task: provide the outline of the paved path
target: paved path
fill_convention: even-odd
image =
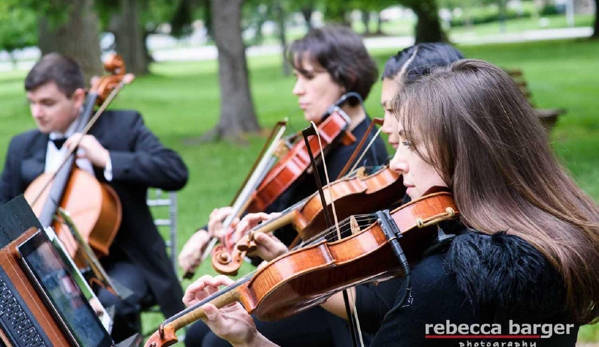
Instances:
[[[451,36],[452,42],[464,45],[476,45],[494,43],[518,42],[559,39],[589,37],[592,33],[592,27],[581,27],[579,28],[547,29],[543,30],[526,31],[518,33],[496,34],[481,36],[466,34],[455,35]],[[160,62],[169,61],[185,61],[212,60],[217,58],[217,51],[215,46],[199,46],[195,47],[164,49],[153,51],[153,56],[155,60]],[[383,37],[365,38],[365,44],[368,49],[378,49],[391,48],[399,50],[411,45],[415,42],[413,37],[402,36],[400,37]],[[246,52],[248,56],[260,56],[281,54],[281,46],[269,45],[267,46],[257,46],[249,47]],[[36,48],[29,48],[26,55],[28,60],[18,62],[15,68],[26,70],[30,69],[39,57],[39,50]],[[9,71],[14,68],[11,63],[6,61],[0,61],[0,71]]]
[[[518,42],[586,37],[592,36],[592,28],[588,27],[581,27],[579,28],[549,29],[542,30],[526,31],[518,33],[497,34],[482,36],[478,36],[463,34],[451,37],[452,42],[467,45],[473,45],[495,43]],[[211,46],[198,47],[180,48],[155,51],[153,55],[156,61],[179,61],[202,60],[217,59],[217,47]],[[365,44],[368,49],[391,48],[400,49],[414,44],[414,37],[402,37],[383,37],[369,38],[365,39]],[[256,56],[281,54],[281,47],[270,45],[266,46],[248,47],[247,52],[247,56]]]

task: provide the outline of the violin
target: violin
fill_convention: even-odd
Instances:
[[[319,237],[312,239],[302,247],[278,257],[255,272],[251,273],[194,305],[164,321],[156,332],[152,334],[146,343],[146,347],[169,346],[177,342],[176,331],[204,316],[202,306],[208,303],[221,307],[237,301],[250,313],[265,321],[280,320],[322,303],[329,297],[340,290],[363,283],[404,275],[409,269],[403,262],[415,263],[422,258],[423,253],[437,235],[437,223],[457,217],[459,213],[450,192],[439,192],[430,194],[399,207],[391,213],[387,210],[360,218],[360,225],[356,226],[348,220],[344,221],[339,234],[332,228]]]
[[[297,180],[300,178],[310,165],[309,150],[316,157],[322,152],[327,150],[334,141],[339,138],[344,146],[352,143],[356,140],[354,136],[346,130],[350,122],[349,116],[338,106],[335,106],[324,115],[322,122],[318,125],[318,129],[322,142],[322,149],[317,137],[311,137],[308,149],[304,141],[299,141],[286,153],[264,178],[262,182],[256,190],[246,211],[251,213],[256,212],[263,212],[271,204]]]
[[[350,118],[340,107],[348,98],[360,96],[356,93],[351,92],[344,95],[338,100],[326,111],[318,125],[318,129],[322,142],[322,149],[318,138],[312,137],[307,147],[304,141],[297,141],[290,149],[286,150],[283,156],[267,171],[263,173],[253,170],[252,176],[258,172],[258,181],[247,178],[242,190],[245,194],[238,192],[233,207],[233,213],[224,221],[223,226],[229,235],[232,231],[229,227],[234,219],[246,212],[250,213],[263,212],[269,206],[308,170],[310,164],[309,151],[316,157],[330,149],[332,144],[339,141],[344,145],[349,145],[357,140],[347,129],[350,123]],[[212,252],[217,242],[217,238],[213,237],[200,257],[202,261]],[[182,278],[186,279],[193,277],[194,272],[186,272]],[[258,183],[255,187],[247,183],[248,181]],[[222,247],[217,250],[229,249],[232,247]],[[270,148],[267,153],[275,153]],[[267,162],[270,157],[266,157]]]
[[[84,258],[78,243],[68,229],[63,227],[60,218],[55,218],[58,208],[68,211],[85,240],[99,256],[106,256],[119,228],[122,217],[122,210],[120,201],[115,191],[107,184],[98,182],[94,176],[76,167],[75,162],[76,158],[75,150],[70,150],[56,173],[45,173],[37,177],[26,190],[24,195],[44,227],[52,226],[61,240],[70,255],[79,267],[84,267]],[[123,85],[131,82],[134,77],[126,72],[122,57],[114,55],[105,62],[105,68],[113,74],[95,79],[86,98],[84,107],[79,117],[80,121],[75,131],[86,134],[98,118],[114,98]],[[96,104],[101,105],[92,118],[93,111]]]
[[[333,182],[323,188],[326,201],[326,208],[332,213],[332,202],[328,200],[332,197],[339,218],[345,218],[358,213],[369,213],[386,208],[405,195],[406,188],[403,184],[402,176],[387,166],[377,168],[372,174],[366,174],[366,167],[361,167],[352,174]],[[289,224],[293,226],[303,241],[313,237],[319,232],[326,229],[325,212],[319,194],[316,192],[310,196],[283,211],[281,216],[265,222],[250,230],[247,244],[231,245],[229,238],[224,238],[223,243],[214,250],[212,261],[213,268],[220,273],[230,275],[236,275],[246,254],[252,252],[255,245],[252,244],[253,235],[260,232],[270,232]]]

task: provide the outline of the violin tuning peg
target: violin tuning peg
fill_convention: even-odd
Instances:
[[[250,253],[252,253],[256,251],[257,247],[257,246],[254,242],[250,242],[247,246],[247,251],[245,252]]]

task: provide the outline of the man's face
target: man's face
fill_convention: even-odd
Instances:
[[[71,97],[67,97],[57,86],[54,82],[49,82],[27,92],[27,98],[30,104],[30,110],[39,130],[43,133],[58,132],[65,133],[74,120],[78,117],[86,92],[82,89],[77,89]]]

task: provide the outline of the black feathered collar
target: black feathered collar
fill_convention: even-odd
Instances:
[[[455,274],[458,286],[466,295],[471,304],[476,310],[475,314],[483,321],[501,322],[509,319],[533,321],[553,316],[564,312],[565,293],[562,278],[559,274],[548,262],[541,253],[521,238],[501,232],[489,236],[473,230],[468,230],[454,238],[446,253],[445,265],[450,274]]]

